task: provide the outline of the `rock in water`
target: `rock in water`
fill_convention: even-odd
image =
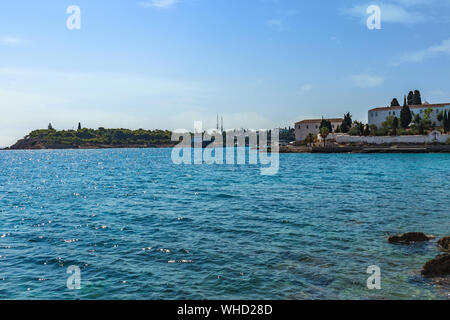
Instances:
[[[450,275],[450,254],[441,254],[443,255],[438,255],[435,259],[428,261],[423,267],[421,272],[424,277],[437,277],[441,276]]]
[[[435,238],[433,237],[435,236],[425,235],[424,233],[418,232],[409,232],[411,233],[406,233],[399,235],[395,235],[388,238],[389,243],[409,244],[411,243],[423,241],[428,241]]]
[[[450,236],[448,236],[443,238],[438,241],[438,244],[441,248],[445,250],[450,251]]]

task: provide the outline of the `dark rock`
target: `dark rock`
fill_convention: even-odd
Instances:
[[[390,243],[399,244],[408,244],[416,242],[427,241],[434,239],[434,236],[428,235],[423,234],[425,233],[417,232],[409,232],[411,233],[407,233],[399,235],[395,235],[388,238],[388,242]]]
[[[443,238],[438,241],[438,244],[441,248],[445,250],[450,251],[450,236],[448,236]]]
[[[435,259],[428,261],[423,267],[421,272],[424,277],[438,277],[443,276],[450,275],[450,254],[441,254],[443,255],[438,255]]]

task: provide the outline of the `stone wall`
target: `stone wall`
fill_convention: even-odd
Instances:
[[[430,135],[415,135],[393,136],[352,136],[344,134],[336,134],[336,142],[340,144],[355,143],[376,144],[414,144],[437,143],[446,143],[450,136],[449,134],[442,134],[434,130]]]

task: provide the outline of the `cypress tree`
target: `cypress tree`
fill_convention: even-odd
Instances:
[[[81,130],[81,123],[79,121],[78,126],[78,130]]]
[[[407,129],[412,120],[412,117],[411,112],[409,107],[406,103],[406,96],[404,105],[401,110],[400,115],[400,123],[402,128]]]
[[[323,117],[321,123],[321,124],[319,128],[320,129],[324,127],[326,127],[329,131],[329,133],[332,133],[332,126],[331,121],[325,120]]]
[[[350,129],[352,125],[352,117],[350,113],[348,113],[344,115],[344,119],[341,125],[341,132],[343,133],[347,133]]]
[[[448,132],[450,128],[450,124],[448,112],[446,111],[444,112],[443,121],[443,125],[444,133],[447,133]]]

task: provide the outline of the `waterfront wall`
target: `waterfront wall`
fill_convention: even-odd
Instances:
[[[353,136],[342,134],[337,134],[335,138],[337,143],[342,144],[352,143],[379,144],[414,144],[437,143],[446,143],[450,136],[449,134],[442,134],[436,131],[434,131],[428,135],[415,135],[393,136]]]

